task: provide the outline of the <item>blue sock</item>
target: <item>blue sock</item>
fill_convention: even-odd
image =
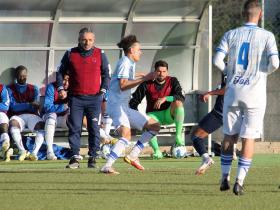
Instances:
[[[194,135],[192,137],[193,145],[195,149],[199,154],[201,156],[206,153],[207,153],[206,147],[205,147],[204,143],[204,139],[198,137]]]
[[[222,174],[222,178],[228,178],[229,180],[230,173],[233,157],[233,155],[223,154],[221,154],[221,166]]]

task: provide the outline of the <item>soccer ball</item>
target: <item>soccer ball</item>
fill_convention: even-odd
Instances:
[[[173,158],[180,159],[185,157],[187,153],[186,148],[185,146],[172,146],[171,149],[171,153]]]
[[[106,144],[102,145],[101,149],[102,155],[101,153],[102,158],[107,159],[108,159],[109,153],[110,155],[112,145],[110,144]]]

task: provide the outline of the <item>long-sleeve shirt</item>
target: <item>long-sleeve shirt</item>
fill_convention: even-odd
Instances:
[[[55,92],[57,92],[57,88],[55,87],[53,83],[51,83],[47,85],[45,96],[44,104],[43,109],[44,107],[44,113],[62,113],[66,112],[68,108],[65,99],[63,102],[59,103],[55,103]]]
[[[3,88],[1,94],[0,107],[0,111],[5,112],[7,112],[9,108],[10,103],[10,99],[9,96],[8,91],[5,85],[3,85]]]
[[[70,55],[72,50],[77,48],[71,48],[70,50],[66,51],[64,55],[58,68],[56,76],[56,80],[58,87],[58,91],[62,90],[63,88],[63,76],[66,71],[69,71],[71,63],[70,62]],[[107,57],[103,50],[101,52],[101,83],[100,90],[103,90],[101,91],[106,92],[108,89],[109,84],[110,80],[110,65],[108,61]],[[84,57],[91,56],[94,52],[94,48],[88,51],[85,51],[78,47],[78,50],[79,50],[82,57]]]
[[[10,99],[10,110],[13,112],[28,112],[36,114],[38,110],[33,107],[31,103],[34,102],[38,102],[39,104],[40,99],[39,90],[37,86],[34,86],[34,97],[32,101],[25,102],[21,103],[16,102],[15,98],[11,89],[8,86],[8,91]],[[16,83],[15,85],[18,92],[22,94],[27,90],[27,84],[23,85],[18,84]]]
[[[147,82],[142,82],[144,83],[140,84],[136,90],[132,95],[132,97],[129,103],[130,108],[137,110],[138,108],[137,109],[138,106],[146,95],[147,93]],[[182,93],[182,89],[180,84],[176,77],[171,77],[171,92],[169,96],[173,96],[173,101],[179,100],[183,102],[184,103],[185,98]],[[161,110],[167,109],[170,105],[172,101],[165,101],[161,106]],[[160,84],[155,81],[154,82],[156,89],[160,91],[164,87],[166,83]],[[147,101],[147,105],[148,106],[149,105],[148,103],[152,103],[149,101]],[[150,105],[153,106],[153,105],[154,104]]]

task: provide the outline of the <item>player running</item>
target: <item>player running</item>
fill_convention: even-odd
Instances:
[[[225,135],[222,145],[221,164],[222,175],[220,189],[222,192],[230,189],[229,183],[232,160],[232,153],[234,141],[238,135],[242,138],[242,151],[239,157],[237,175],[233,189],[234,195],[241,195],[245,192],[243,187],[244,181],[252,162],[254,145],[254,140],[261,137],[263,128],[263,121],[266,105],[266,91],[267,75],[278,69],[279,63],[278,52],[274,35],[270,32],[258,27],[257,25],[262,15],[261,5],[258,0],[249,0],[245,3],[243,12],[246,22],[243,26],[226,32],[217,48],[217,52],[214,59],[214,64],[227,75],[227,81],[226,90],[224,98],[224,103],[223,118],[224,126],[223,131]],[[227,56],[228,64],[226,68],[223,60]]]

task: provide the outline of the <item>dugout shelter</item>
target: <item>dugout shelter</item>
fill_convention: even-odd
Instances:
[[[137,69],[143,72],[150,72],[155,61],[162,59],[168,61],[170,75],[177,76],[186,95],[185,108],[185,125],[186,129],[195,125],[211,108],[211,101],[206,105],[197,101],[197,90],[210,90],[212,86],[212,6],[210,0],[85,0],[0,0],[0,81],[5,84],[11,83],[11,68],[21,65],[27,66],[29,73],[28,82],[39,86],[43,95],[46,85],[55,79],[54,73],[64,53],[68,49],[77,45],[77,38],[79,30],[83,27],[89,27],[93,29],[96,35],[96,46],[105,50],[113,71],[117,61],[123,54],[116,44],[123,36],[134,33],[142,44],[143,54],[141,61],[137,65]],[[172,132],[173,127],[167,128],[167,132]]]

